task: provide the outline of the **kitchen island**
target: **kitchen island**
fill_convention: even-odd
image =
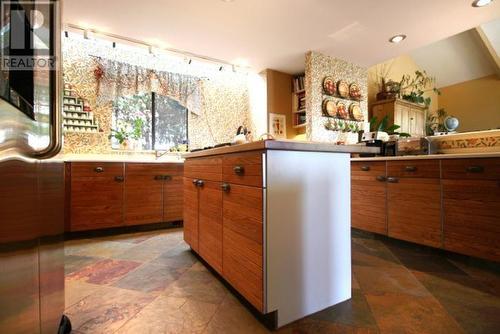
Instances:
[[[366,153],[377,152],[378,148],[370,148],[363,146],[345,146],[317,143],[266,140],[252,143],[193,152],[185,155],[184,176],[184,239],[191,247],[200,256],[262,314],[275,313],[278,327],[351,298],[350,199],[350,153]]]

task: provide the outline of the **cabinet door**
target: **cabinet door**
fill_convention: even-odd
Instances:
[[[223,212],[223,276],[255,307],[262,312],[263,308],[263,217],[262,188],[237,185],[231,184],[229,190],[224,192]]]
[[[163,221],[168,222],[183,221],[183,177],[180,175],[168,175],[164,183],[163,198]]]
[[[385,162],[353,162],[351,166],[351,225],[356,228],[367,231],[383,234],[387,234],[386,201],[386,185],[385,181],[386,169]]]
[[[194,251],[198,252],[198,220],[199,216],[198,207],[198,188],[195,181],[197,180],[185,177],[183,179],[183,207],[184,217],[183,230],[184,238],[185,242],[189,244]]]
[[[71,189],[70,212],[70,231],[78,231],[114,227],[123,225],[123,182],[124,176],[122,163],[71,163]]]
[[[398,178],[389,176],[387,187],[388,223],[388,236],[434,247],[440,247],[442,243],[441,214],[441,188],[439,179],[427,178]]]
[[[127,163],[125,169],[125,225],[136,225],[156,223],[162,222],[163,218],[163,205],[162,201],[163,185],[161,165],[155,164]]]
[[[199,255],[218,272],[222,274],[222,191],[220,182],[206,181],[200,181],[203,183],[199,188]]]

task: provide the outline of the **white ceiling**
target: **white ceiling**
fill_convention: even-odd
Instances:
[[[467,81],[487,76],[495,73],[496,69],[478,35],[473,28],[467,31],[410,52],[410,54],[418,66],[436,78],[436,86],[440,88]]]
[[[64,0],[63,22],[82,25],[127,37],[158,43],[163,43],[171,47],[231,62],[245,60],[256,70],[271,68],[291,73],[299,72],[304,69],[304,53],[309,50],[317,51],[365,66],[370,66],[471,28],[500,16],[500,1],[495,1],[489,6],[482,8],[473,8],[470,0],[361,0],[357,1],[335,0],[236,0],[232,2],[215,0]],[[388,38],[399,33],[408,34],[408,39],[398,45],[387,43]]]

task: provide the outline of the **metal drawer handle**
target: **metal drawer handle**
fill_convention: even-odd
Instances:
[[[399,179],[395,177],[387,177],[387,182],[392,183],[398,183],[399,181]]]
[[[405,169],[406,172],[415,172],[417,171],[417,167],[415,166],[406,166]]]
[[[104,172],[104,171],[103,167],[97,167],[93,170],[97,173],[101,173]]]
[[[124,177],[122,176],[115,176],[114,180],[117,182],[122,182],[124,181]]]
[[[482,166],[470,166],[466,168],[466,172],[475,173],[480,173],[484,172],[484,167]]]
[[[193,179],[192,181],[193,185],[197,185],[198,179]]]
[[[384,176],[382,175],[380,175],[376,177],[376,180],[380,182],[384,182],[388,179]]]
[[[370,166],[361,166],[361,171],[370,171]]]
[[[202,180],[197,180],[196,185],[199,187],[203,187],[204,185],[204,181]]]
[[[168,181],[172,180],[172,176],[170,175],[162,175],[162,179]]]
[[[240,175],[244,174],[244,167],[242,166],[235,166],[233,169],[233,170],[236,174]]]
[[[230,184],[226,183],[224,183],[221,185],[221,189],[225,192],[229,192],[230,188]]]
[[[154,180],[163,180],[163,176],[161,175],[155,175],[154,178]]]

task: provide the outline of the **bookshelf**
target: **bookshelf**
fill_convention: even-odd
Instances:
[[[306,116],[306,105],[305,80],[305,75],[299,75],[292,78],[292,86],[293,90],[292,95],[292,124],[293,128],[298,130],[305,129],[307,123]]]

